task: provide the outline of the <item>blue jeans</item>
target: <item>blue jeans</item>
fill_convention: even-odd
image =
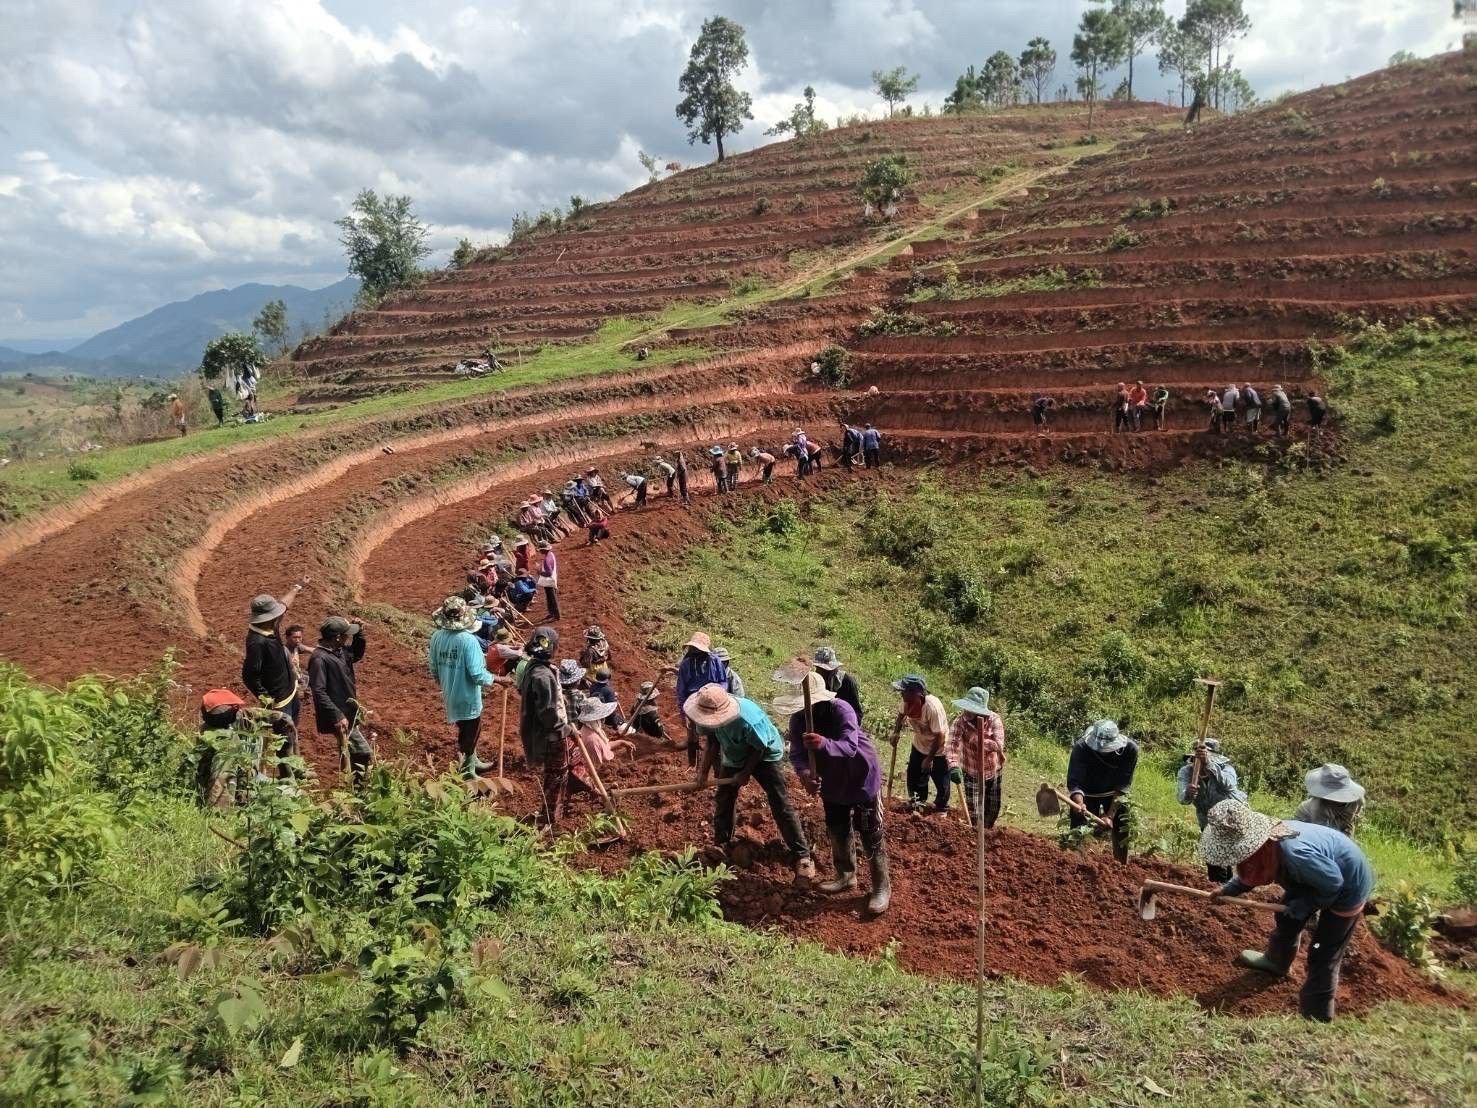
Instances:
[[[935,789],[935,808],[940,811],[946,811],[949,805],[951,782],[948,761],[942,752],[933,758],[931,767],[925,770],[924,765],[927,756],[915,747],[910,749],[906,780],[909,797],[920,805],[927,802],[928,784],[931,779]]]

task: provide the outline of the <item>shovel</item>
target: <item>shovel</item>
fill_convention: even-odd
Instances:
[[[802,690],[806,733],[813,733],[814,727],[810,684],[808,678],[812,670],[812,665],[807,659],[797,658],[774,671],[772,677],[775,682],[798,687]],[[807,747],[809,769],[812,776],[818,778],[817,764],[815,752]]]
[[[1043,782],[1037,791],[1036,800],[1038,814],[1044,817],[1059,815],[1063,803],[1103,828],[1111,830],[1112,820],[1089,813],[1084,806],[1077,803],[1050,784]]]
[[[1214,894],[1204,890],[1161,881],[1150,880],[1145,882],[1138,894],[1137,907],[1142,920],[1153,920],[1157,914],[1157,897],[1160,892],[1194,897],[1207,900]],[[1277,912],[1285,912],[1285,905],[1242,897],[1221,897],[1217,902],[1246,908]]]

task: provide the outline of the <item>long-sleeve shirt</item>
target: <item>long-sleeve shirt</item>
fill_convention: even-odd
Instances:
[[[726,689],[728,685],[728,669],[725,663],[709,654],[689,650],[678,666],[676,677],[676,694],[678,708],[684,705],[689,696],[707,684],[719,684]]]
[[[1291,918],[1305,920],[1314,912],[1327,909],[1341,915],[1350,915],[1359,910],[1373,892],[1376,877],[1364,854],[1354,842],[1341,832],[1315,824],[1288,821],[1284,824],[1297,835],[1278,841],[1280,853],[1279,873],[1275,880],[1284,890],[1282,902]],[[1221,887],[1225,895],[1240,895],[1254,887],[1240,880],[1239,875]]]
[[[774,723],[759,704],[744,698],[738,698],[740,713],[736,719],[714,730],[713,734],[720,748],[724,777],[732,769],[737,769],[746,764],[756,751],[760,752],[762,761],[770,763],[781,762],[784,757],[784,747],[782,738]]]
[[[818,669],[828,691],[836,693],[837,698],[849,704],[859,720],[863,715],[858,684],[851,674],[841,669],[829,670]]]
[[[1262,401],[1260,396],[1256,390],[1251,387],[1246,387],[1242,392],[1242,396],[1248,409],[1258,409],[1262,407]]]
[[[1308,797],[1298,806],[1292,818],[1298,821],[1330,827],[1352,837],[1357,829],[1358,820],[1363,808],[1362,802],[1342,803],[1331,802],[1315,797]]]
[[[872,450],[880,447],[881,433],[875,429],[863,430],[862,439],[864,449]]]
[[[1105,754],[1094,750],[1082,740],[1078,740],[1071,749],[1067,777],[1068,794],[1079,792],[1087,796],[1105,796],[1126,791],[1131,785],[1138,757],[1138,745],[1129,739],[1120,750]]]
[[[568,728],[568,718],[564,700],[556,672],[546,659],[531,659],[516,678],[521,698],[520,711],[520,736],[527,757],[534,762],[543,761],[554,743],[562,741]]]
[[[551,549],[543,554],[540,564],[540,576],[538,580],[540,587],[546,587],[548,583],[557,587],[558,579],[557,558]]]
[[[318,645],[309,661],[309,686],[314,703],[316,728],[320,734],[333,734],[340,722],[346,720],[352,724],[358,714],[356,677],[354,666],[364,656],[366,645],[362,632],[354,636],[348,645],[335,648]]]
[[[741,698],[745,696],[745,689],[743,681],[737,671],[729,666],[728,675],[727,688],[731,695]]]
[[[610,726],[619,728],[625,724],[624,714],[619,705],[618,695],[611,684],[606,681],[594,681],[589,688],[589,696],[602,702],[617,705],[616,710],[608,717]]]
[[[241,676],[245,688],[270,708],[279,709],[292,702],[298,691],[297,674],[286,645],[277,631],[252,626],[248,631]]]
[[[814,705],[812,711],[815,732],[825,736],[825,741],[815,754],[822,799],[831,804],[859,805],[874,801],[880,789],[881,773],[875,749],[861,732],[856,714],[846,702],[837,699]],[[803,711],[791,715],[788,725],[791,760],[797,772],[809,772],[810,749],[804,744],[805,718]]]
[[[969,712],[962,712],[954,721],[946,747],[947,758],[951,767],[959,766],[966,775],[977,780],[992,780],[999,776],[1006,759],[1004,724],[994,711],[982,716]]]
[[[585,785],[593,787],[590,773],[584,758],[584,749],[588,751],[597,773],[603,770],[605,766],[614,760],[615,754],[603,727],[593,723],[586,723],[578,728],[579,737],[583,745],[583,751],[580,742],[573,743],[570,758],[570,772]]]
[[[1194,804],[1199,825],[1203,830],[1206,825],[1210,809],[1223,800],[1232,799],[1245,803],[1248,798],[1246,793],[1240,789],[1237,771],[1227,757],[1212,753],[1208,757],[1199,779],[1196,795],[1192,800],[1189,795],[1189,785],[1193,768],[1193,756],[1187,757],[1177,773],[1177,799],[1180,804]]]
[[[494,675],[487,669],[484,650],[470,631],[440,629],[433,633],[428,650],[428,667],[441,692],[448,723],[480,718],[483,707],[482,688],[494,684]]]

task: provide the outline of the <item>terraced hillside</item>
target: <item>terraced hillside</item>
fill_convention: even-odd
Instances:
[[[544,344],[573,342],[592,335],[605,319],[647,316],[676,302],[722,301],[740,284],[792,279],[796,253],[812,257],[865,242],[880,233],[876,224],[864,221],[855,187],[866,165],[885,153],[905,153],[915,168],[915,183],[887,231],[929,220],[935,213],[920,198],[963,195],[1009,170],[1030,178],[1084,151],[1079,143],[1120,138],[1165,121],[1170,113],[1153,105],[1123,105],[1099,114],[1093,137],[1087,135],[1087,115],[1080,107],[1054,106],[995,115],[893,121],[848,126],[806,140],[777,143],[643,186],[611,202],[586,208],[560,232],[532,235],[503,250],[487,251],[465,270],[440,272],[414,290],[394,295],[372,311],[357,312],[295,352],[295,361],[315,379],[304,400],[329,400],[448,377],[457,359],[494,347],[504,356]]]
[[[310,627],[328,610],[367,615],[371,646],[359,679],[385,741],[403,732],[407,759],[445,765],[454,747],[423,660],[424,611],[462,579],[470,539],[500,525],[527,490],[560,483],[577,467],[646,469],[653,449],[700,452],[717,440],[777,446],[798,423],[818,434],[837,418],[871,419],[887,433],[893,460],[1067,459],[1140,467],[1250,444],[1204,434],[1195,394],[1233,379],[1305,391],[1318,384],[1317,344],[1337,342],[1359,319],[1469,318],[1477,298],[1477,127],[1467,111],[1470,62],[1452,56],[1294,98],[1258,113],[1124,142],[997,208],[984,202],[1034,178],[1042,143],[1069,150],[1081,123],[1068,113],[1051,139],[1044,119],[1013,115],[873,126],[887,142],[844,132],[808,149],[782,144],[647,188],[590,216],[589,229],[532,239],[498,262],[447,276],[352,319],[301,357],[331,390],[429,380],[485,341],[576,339],[609,317],[720,294],[736,276],[785,277],[791,251],[836,245],[860,261],[872,250],[845,194],[857,162],[911,140],[933,191],[973,182],[941,239],[831,282],[807,274],[806,293],[660,340],[722,351],[568,382],[415,407],[413,394],[399,413],[177,462],[0,538],[5,579],[26,584],[0,601],[0,654],[50,681],[101,668],[136,672],[173,645],[191,689],[234,683],[248,597],[310,575],[292,615]],[[618,543],[563,550],[567,630],[595,621],[620,632],[622,689],[650,675],[658,662],[641,627],[621,627],[622,584],[702,531],[667,501],[617,519]],[[1111,435],[1107,410],[1114,382],[1138,377],[1174,392],[1169,431]],[[846,949],[880,950],[891,930],[930,926],[926,898],[903,891],[890,929],[847,930]],[[850,348],[852,381],[840,392],[815,383],[801,369],[830,340]],[[698,810],[642,821],[648,845],[675,845],[697,835]],[[679,755],[651,747],[622,782],[686,772]],[[1362,1000],[1375,1001],[1403,971],[1369,949]],[[1093,985],[1130,988],[1148,980],[1131,958],[1099,966]],[[1049,438],[1030,429],[1027,401],[1039,391],[1058,399],[1057,422]],[[928,874],[937,843],[899,841],[903,871]],[[325,778],[335,775],[333,743],[307,735],[304,752]],[[1080,969],[1048,950],[1029,971],[1043,979]],[[79,596],[88,600],[86,640],[56,632],[73,625]],[[752,890],[732,900],[746,920],[766,917]],[[1237,1007],[1222,977],[1201,1002]],[[885,308],[897,333],[860,333]],[[1003,177],[978,181],[980,167],[1014,161]],[[1247,936],[1224,929],[1205,941],[1232,946]],[[804,196],[814,211],[786,213],[789,196]],[[756,194],[772,199],[768,213],[752,214]],[[536,790],[527,787],[519,815],[532,812]]]

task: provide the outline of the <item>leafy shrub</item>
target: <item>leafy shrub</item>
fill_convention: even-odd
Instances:
[[[730,292],[736,296],[743,296],[755,293],[764,288],[764,281],[756,276],[748,276],[735,279],[730,282]]]
[[[239,332],[227,332],[207,344],[202,355],[200,370],[202,377],[208,381],[215,381],[228,374],[239,376],[259,371],[267,359],[254,334]]]
[[[73,460],[68,465],[67,474],[69,479],[75,481],[93,481],[99,479],[100,473],[96,466],[83,460]]]
[[[858,334],[863,337],[882,335],[924,335],[936,337],[948,337],[957,333],[958,327],[948,320],[931,321],[911,312],[896,312],[884,309],[858,327]]]
[[[1429,947],[1435,919],[1438,913],[1430,893],[1405,881],[1400,881],[1393,895],[1388,897],[1380,915],[1373,919],[1372,928],[1385,945],[1414,965],[1438,976],[1440,970]]]
[[[1383,198],[1388,197],[1392,191],[1388,182],[1382,177],[1378,177],[1372,182],[1371,191],[1377,196]]]
[[[771,204],[768,198],[761,196],[754,201],[751,211],[754,216],[761,216],[770,210]]]
[[[776,502],[766,513],[762,525],[763,530],[770,535],[782,538],[788,538],[800,532],[802,526],[800,516],[795,502],[787,498]]]
[[[17,669],[0,664],[0,804],[0,906],[14,919],[79,886],[116,842],[116,822],[108,804],[86,785],[85,767],[77,755],[77,741],[87,725],[63,696],[31,686]]]
[[[961,624],[973,624],[990,615],[994,607],[994,597],[985,580],[972,570],[950,566],[929,574],[924,583],[924,602],[929,606],[948,615]]]
[[[934,515],[922,507],[885,497],[862,520],[859,530],[862,549],[906,568],[915,565],[943,536],[943,528]]]
[[[870,164],[864,172],[856,187],[858,193],[869,208],[876,208],[885,211],[903,199],[904,191],[912,181],[913,171],[906,154],[897,153],[883,156]]]
[[[1298,111],[1289,109],[1282,115],[1282,128],[1288,134],[1299,137],[1309,137],[1318,133],[1317,127]]]
[[[1115,228],[1106,245],[1105,249],[1109,251],[1117,251],[1138,246],[1141,242],[1141,237],[1124,225],[1118,224]]]
[[[1141,681],[1148,672],[1148,661],[1124,632],[1114,630],[1104,635],[1100,641],[1098,655],[1088,663],[1086,668],[1090,676],[1095,677],[1111,688],[1123,688]]]
[[[831,388],[844,389],[849,383],[849,352],[843,347],[833,344],[823,349],[813,360],[819,365],[819,374],[821,381]]]
[[[91,676],[75,681],[67,690],[68,701],[83,721],[78,750],[92,766],[94,784],[118,797],[119,807],[126,807],[138,799],[154,795],[186,795],[194,785],[193,743],[180,733],[171,720],[168,695],[174,670],[173,659],[168,657],[158,670],[126,681],[107,681]]]
[[[1149,200],[1137,198],[1132,202],[1124,214],[1126,218],[1135,220],[1159,218],[1169,213],[1175,206],[1174,202],[1165,196],[1157,199]]]

